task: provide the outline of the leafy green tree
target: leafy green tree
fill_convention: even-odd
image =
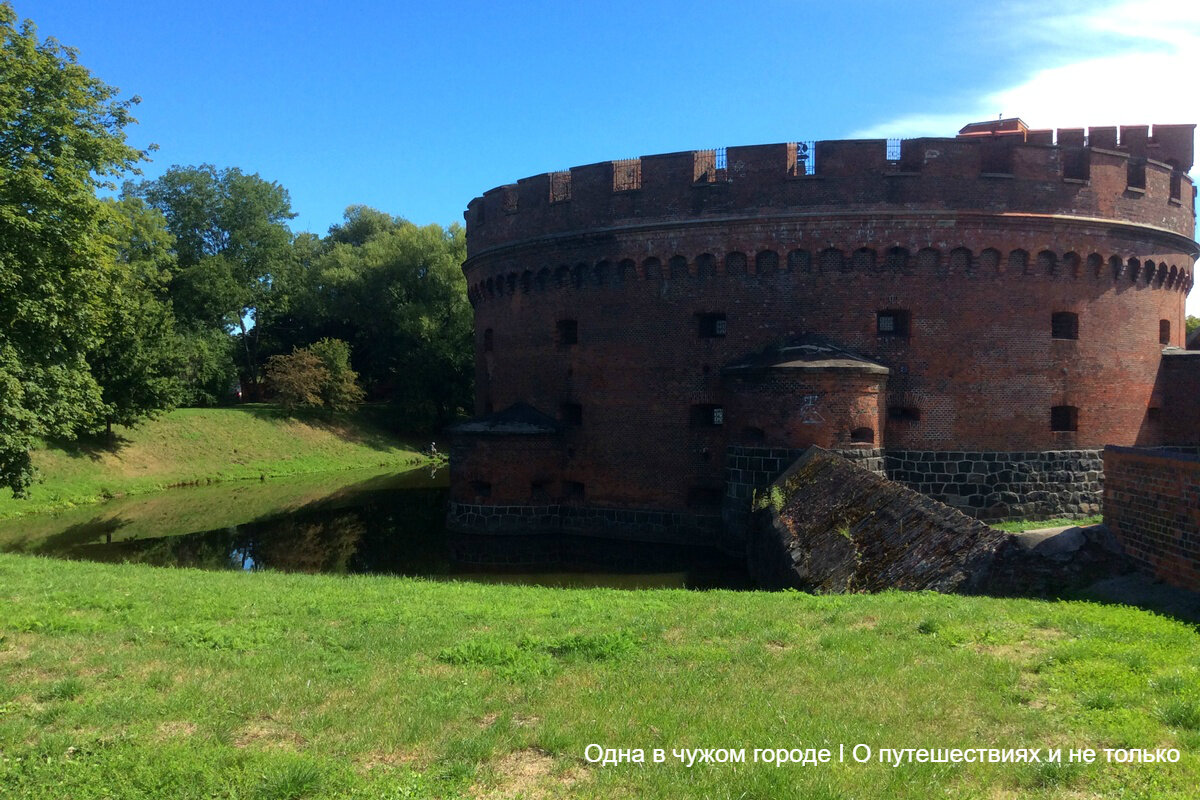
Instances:
[[[1189,335],[1195,330],[1200,327],[1200,317],[1192,316],[1189,315],[1186,320],[1186,330]]]
[[[236,364],[237,343],[226,331],[217,328],[193,327],[179,330],[179,349],[181,364],[182,394],[179,404],[190,406],[214,406],[228,398],[232,387],[236,386],[238,379]]]
[[[218,170],[209,164],[196,167],[173,167],[156,180],[126,185],[124,195],[141,197],[164,214],[169,230],[175,238],[178,269],[170,287],[177,315],[189,330],[199,326],[239,330],[241,368],[251,384],[259,381],[262,331],[287,309],[287,296],[280,289],[287,284],[286,276],[293,266],[292,234],[286,222],[294,216],[286,189],[255,174],[248,175],[236,168]]]
[[[114,254],[103,232],[114,211],[96,197],[96,189],[108,186],[144,158],[144,153],[126,143],[125,127],[134,122],[129,110],[138,99],[119,100],[116,89],[98,80],[78,62],[76,53],[51,39],[39,43],[35,26],[29,20],[19,24],[12,5],[0,2],[0,483],[21,495],[33,476],[29,453],[37,436],[72,436],[105,416],[103,394],[87,363],[87,355],[101,340],[111,313],[104,303],[114,282]]]
[[[294,247],[296,269],[289,278],[290,313],[278,319],[272,334],[279,350],[303,346],[322,338],[338,338],[352,343],[354,363],[372,397],[394,400],[412,424],[439,424],[470,405],[472,390],[472,315],[460,266],[465,258],[465,239],[461,227],[421,226],[364,206],[352,206],[346,211],[344,224],[333,226],[321,242],[299,236]]]
[[[107,200],[115,209],[110,230],[120,267],[105,299],[111,317],[103,329],[101,338],[90,350],[87,357],[93,376],[101,387],[104,423],[110,438],[113,424],[131,425],[144,418],[174,407],[181,398],[182,349],[169,302],[164,297],[174,259],[170,252],[172,241],[161,215],[134,197],[116,202]]]
[[[348,343],[337,339],[324,338],[313,344],[309,350],[319,358],[328,376],[320,388],[320,398],[324,406],[335,411],[349,411],[359,405],[364,398],[364,393],[358,382],[358,375],[350,366],[350,347]]]

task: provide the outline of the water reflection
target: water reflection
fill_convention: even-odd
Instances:
[[[585,537],[513,536],[498,538],[447,534],[444,525],[447,490],[446,473],[424,469],[400,474],[347,473],[276,482],[228,484],[167,491],[154,496],[123,499],[85,509],[0,522],[0,550],[106,562],[127,562],[221,570],[268,570],[336,574],[379,573],[432,578],[579,586],[726,588],[750,588],[742,566],[721,554],[666,546],[597,540]]]

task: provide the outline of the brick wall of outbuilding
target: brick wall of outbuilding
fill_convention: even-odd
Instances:
[[[1120,447],[1106,447],[1104,453],[1105,478],[1104,501],[1104,521],[1129,554],[1142,568],[1170,584],[1200,592],[1200,456]]]

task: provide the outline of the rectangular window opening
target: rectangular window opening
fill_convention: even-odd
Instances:
[[[905,406],[888,406],[888,417],[890,420],[904,422],[918,422],[921,417],[921,413],[918,408]]]
[[[727,334],[727,321],[725,312],[714,312],[710,313],[701,313],[697,314],[698,324],[698,334],[700,338],[724,338]]]
[[[1078,408],[1071,406],[1056,406],[1051,408],[1051,430],[1054,432],[1073,432],[1078,430]]]
[[[690,424],[695,427],[718,427],[723,425],[725,421],[723,406],[712,404],[698,404],[691,406],[689,416]]]
[[[902,310],[882,310],[877,313],[877,335],[881,337],[906,338],[910,335],[910,315],[908,311]]]
[[[566,425],[573,426],[582,426],[582,406],[577,403],[565,402],[560,405],[560,421]]]
[[[1052,339],[1074,340],[1078,339],[1078,315],[1071,312],[1056,312],[1052,314]]]
[[[569,346],[578,344],[578,324],[577,320],[569,319],[557,321],[557,340],[560,345]]]

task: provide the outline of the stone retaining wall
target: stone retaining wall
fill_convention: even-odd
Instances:
[[[972,516],[991,520],[1086,515],[1099,513],[1104,476],[1101,450],[1081,449],[1033,452],[886,451],[886,469],[889,477],[917,491],[946,503]]]

